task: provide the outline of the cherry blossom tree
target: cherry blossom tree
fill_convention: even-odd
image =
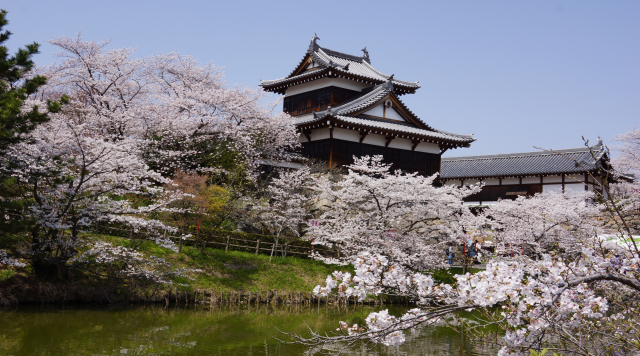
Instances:
[[[385,311],[371,313],[366,320],[366,325],[347,325],[343,322],[333,336],[312,333],[310,337],[290,334],[294,342],[315,346],[342,341],[346,348],[364,340],[394,346],[405,341],[403,331],[443,321],[446,316],[461,310],[480,309],[487,320],[503,328],[501,355],[527,355],[530,349],[539,350],[545,348],[556,351],[586,355],[605,354],[615,351],[636,352],[640,349],[640,329],[637,322],[638,304],[628,304],[622,308],[601,294],[601,289],[614,287],[615,292],[632,296],[640,291],[637,266],[640,260],[637,256],[619,259],[598,256],[593,248],[585,246],[580,259],[567,263],[551,255],[544,255],[541,261],[490,262],[485,271],[474,274],[456,275],[457,283],[453,286],[438,283],[429,275],[411,272],[379,255],[361,254],[355,264],[356,274],[334,272],[328,279],[325,287],[318,286],[314,291],[319,297],[333,294],[344,297],[355,297],[362,301],[368,295],[387,294],[409,296],[415,300],[418,307],[410,310],[400,317],[391,316]]]
[[[614,140],[622,143],[622,145],[615,147],[615,150],[619,152],[619,155],[613,159],[613,164],[617,171],[621,173],[634,174],[637,176],[636,177],[640,176],[640,129],[637,128],[624,134],[616,136]]]
[[[285,232],[295,236],[299,235],[299,225],[303,223],[306,213],[304,206],[307,199],[303,193],[304,188],[310,175],[310,170],[307,166],[299,169],[289,170],[281,170],[277,173],[277,177],[273,178],[266,190],[266,198],[269,202],[263,206],[259,215],[262,224],[270,234],[274,236],[275,240],[270,257],[270,261],[277,252],[278,247],[281,238]]]
[[[259,158],[279,158],[286,150],[297,145],[297,136],[289,115],[283,113],[273,114],[274,105],[262,105],[266,95],[261,90],[229,85],[225,83],[222,71],[211,64],[202,65],[191,57],[172,53],[144,58],[134,58],[134,49],[104,50],[109,42],[85,42],[78,33],[77,37],[57,37],[49,42],[62,50],[57,54],[63,61],[43,71],[50,79],[48,90],[42,91],[42,96],[70,93],[82,104],[82,109],[91,111],[96,116],[93,122],[99,129],[113,138],[134,136],[142,141],[144,153],[148,163],[163,173],[171,173],[179,168],[197,169],[204,159],[230,149],[240,153],[240,159],[251,168],[257,168]]]
[[[534,198],[521,196],[514,200],[502,200],[497,204],[490,206],[482,212],[494,231],[497,241],[519,247],[525,246],[528,253],[541,254],[554,248],[565,253],[581,253],[581,248],[579,242],[594,235],[594,232],[601,230],[597,218],[601,213],[601,207],[590,202],[594,199],[594,193],[590,192],[566,194],[552,192],[538,195]]]
[[[91,229],[98,222],[123,224],[137,230],[144,230],[151,239],[164,246],[173,248],[173,242],[162,238],[161,230],[175,230],[158,220],[149,218],[150,212],[171,211],[170,204],[186,194],[180,190],[164,190],[163,186],[171,183],[170,177],[176,169],[218,171],[218,167],[206,167],[203,163],[224,151],[233,151],[239,163],[248,166],[249,178],[254,177],[259,157],[274,158],[296,144],[297,135],[286,114],[274,115],[268,105],[263,105],[264,94],[258,90],[229,86],[224,82],[222,72],[210,64],[202,65],[190,57],[174,53],[135,59],[133,49],[106,50],[107,42],[87,42],[78,37],[56,37],[48,42],[60,48],[58,63],[33,72],[48,77],[48,83],[29,98],[29,107],[66,95],[71,101],[58,112],[50,115],[50,121],[37,127],[22,141],[8,148],[1,167],[22,187],[23,200],[31,202],[29,207],[19,212],[26,219],[34,219],[30,242],[19,249],[23,257],[30,259],[38,274],[64,276],[70,269],[86,265],[87,261],[103,261],[95,256],[100,251],[106,256],[126,256],[134,262],[138,255],[120,253],[107,245],[83,238],[80,233]],[[147,201],[141,204],[133,201],[140,197]]]
[[[484,271],[472,274],[457,275],[454,285],[440,283],[428,274],[417,272],[379,253],[360,252],[355,263],[355,274],[336,272],[327,278],[326,284],[315,288],[314,293],[319,296],[335,295],[363,300],[369,295],[381,294],[407,296],[415,301],[416,307],[398,318],[385,311],[371,313],[363,325],[349,325],[341,322],[333,336],[312,331],[309,337],[289,333],[293,342],[308,345],[313,350],[329,343],[343,343],[339,353],[360,342],[397,346],[405,340],[404,332],[421,326],[447,322],[447,318],[461,310],[478,310],[484,321],[502,329],[502,337],[496,341],[500,347],[499,355],[524,355],[547,348],[552,352],[581,355],[637,354],[640,350],[640,254],[638,248],[640,238],[634,236],[628,220],[633,216],[625,213],[624,200],[629,201],[637,191],[626,191],[624,196],[617,195],[616,184],[632,185],[632,182],[610,183],[598,179],[599,189],[575,196],[559,195],[545,195],[500,201],[485,212],[485,216],[496,229],[497,237],[508,242],[529,244],[538,254],[502,260],[491,260]],[[609,231],[602,225],[608,215],[620,221],[615,229]],[[475,326],[469,323],[467,330],[474,330]]]
[[[461,188],[452,186],[434,187],[436,176],[424,177],[414,173],[390,172],[390,165],[382,163],[382,156],[355,158],[354,164],[348,166],[348,173],[336,182],[324,175],[313,179],[310,188],[324,195],[335,198],[331,209],[321,214],[319,227],[310,226],[315,245],[322,245],[341,251],[335,256],[324,256],[316,252],[314,257],[329,263],[350,264],[361,252],[384,255],[394,262],[420,270],[433,268],[444,263],[444,252],[449,242],[458,241],[464,236],[465,229],[474,228],[481,224],[480,219],[474,216],[462,202],[463,198],[479,191],[479,186]]]
[[[72,122],[63,112],[53,115],[50,121],[34,130],[30,136],[30,141],[17,144],[7,150],[5,158],[13,164],[6,168],[23,188],[24,199],[33,202],[23,214],[36,220],[31,230],[32,242],[22,249],[23,255],[30,257],[37,273],[44,274],[57,270],[78,253],[81,241],[79,233],[92,227],[96,221],[125,223],[138,229],[146,229],[151,233],[171,228],[155,220],[143,219],[139,217],[158,209],[175,199],[176,194],[166,195],[158,185],[170,181],[158,173],[151,171],[142,158],[135,138],[126,137],[116,140],[108,140],[102,135],[98,135],[88,122]],[[145,206],[133,207],[127,199],[127,195],[139,195],[153,198],[156,202]],[[170,241],[161,241],[166,245],[171,245]],[[82,117],[88,120],[89,114]],[[71,232],[65,236],[66,229]]]
[[[625,232],[630,233],[632,229],[636,233],[640,232],[640,199],[640,129],[635,129],[622,135],[617,136],[615,140],[623,144],[614,148],[618,155],[612,160],[617,173],[615,183],[611,185],[610,192],[617,200],[610,205],[610,210],[618,214],[623,216],[623,219],[616,219],[619,232]]]

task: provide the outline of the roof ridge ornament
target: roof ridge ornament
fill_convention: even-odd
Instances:
[[[364,53],[363,58],[369,62],[370,62],[370,59],[369,54],[367,50],[366,45],[362,50]]]
[[[318,39],[319,41],[320,39],[315,32],[314,35],[311,40],[311,41],[308,52],[309,51],[315,51],[319,49],[319,45],[317,43]]]
[[[349,69],[349,67],[350,63],[348,63],[344,66],[343,70],[348,71]]]
[[[393,74],[387,78],[387,82],[385,84],[385,89],[390,90],[388,91],[392,91],[394,90],[393,81],[394,74]]]

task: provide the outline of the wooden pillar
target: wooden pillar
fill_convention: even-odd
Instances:
[[[259,253],[260,239],[258,239],[257,242],[256,248],[255,255],[258,255]]]
[[[230,241],[230,236],[227,236],[227,239],[225,248],[225,252],[227,252],[229,247]]]
[[[329,167],[330,169],[333,165],[333,158],[332,160],[333,152],[333,128],[331,125],[329,129],[330,131],[330,146],[329,163]]]

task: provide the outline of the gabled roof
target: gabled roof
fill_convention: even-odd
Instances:
[[[424,123],[414,114],[404,107],[412,117],[412,123],[393,122],[357,115],[357,114],[377,105],[387,97],[394,98],[393,85],[391,81],[384,84],[376,86],[372,91],[351,101],[330,109],[296,117],[294,122],[298,128],[311,127],[315,124],[326,125],[327,121],[354,129],[362,129],[388,135],[439,143],[456,147],[465,146],[476,140],[470,135],[459,135],[435,129]]]
[[[418,82],[410,82],[398,80],[389,75],[383,73],[375,69],[371,64],[367,50],[363,48],[364,56],[356,56],[335,51],[321,47],[317,43],[318,38],[315,35],[304,57],[292,72],[286,77],[274,80],[262,81],[260,85],[266,90],[283,94],[287,87],[295,85],[311,80],[319,79],[325,77],[339,77],[354,80],[372,85],[381,84],[386,82],[392,80],[398,95],[409,93],[414,93],[419,87]],[[313,69],[303,71],[311,59],[315,63],[319,66]]]
[[[437,131],[425,123],[404,104],[395,94],[394,86],[392,81],[387,81],[386,83],[375,86],[371,91],[353,100],[344,103],[334,108],[316,112],[316,116],[322,117],[330,112],[340,115],[347,116],[356,116],[373,107],[379,104],[386,99],[393,99],[399,107],[399,109],[405,113],[409,121],[419,128],[420,128],[432,131]]]
[[[591,147],[591,150],[587,147],[549,151],[541,151],[505,154],[476,156],[442,158],[441,165],[441,179],[458,179],[504,177],[530,176],[556,174],[583,173],[596,170],[602,167],[602,162],[606,155],[606,151],[601,141],[596,145]]]

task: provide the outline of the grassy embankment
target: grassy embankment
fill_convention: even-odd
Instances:
[[[309,292],[317,285],[323,283],[327,275],[336,270],[352,271],[352,266],[341,266],[329,265],[314,260],[292,257],[274,257],[270,263],[268,255],[237,251],[230,251],[226,252],[222,249],[205,248],[203,253],[196,247],[185,245],[180,253],[161,247],[150,241],[146,241],[138,249],[144,254],[163,258],[178,268],[198,269],[202,272],[192,272],[188,274],[195,280],[180,278],[176,281],[183,284],[188,284],[190,289],[198,290],[229,291],[240,291],[253,292],[264,291]],[[102,235],[102,239],[116,245],[129,246],[132,242],[122,238]]]
[[[237,251],[226,252],[222,249],[206,248],[203,253],[199,247],[184,245],[180,253],[159,246],[151,241],[130,240],[122,237],[102,234],[89,236],[118,246],[130,247],[134,244],[138,245],[137,250],[148,257],[155,256],[166,260],[176,269],[200,270],[186,273],[190,278],[176,278],[174,284],[166,285],[124,285],[104,284],[98,278],[76,278],[72,282],[63,280],[53,281],[40,281],[31,272],[30,267],[19,269],[0,269],[0,294],[0,304],[9,304],[17,302],[55,302],[78,301],[86,302],[171,301],[194,298],[222,302],[242,291],[245,300],[247,293],[251,292],[254,296],[259,291],[264,299],[268,292],[278,292],[281,297],[301,293],[303,299],[308,300],[311,291],[318,284],[323,285],[327,276],[336,270],[347,271],[353,273],[353,266],[328,265],[321,262],[304,258],[288,257],[284,259],[281,257],[273,258],[270,263],[268,255]],[[454,283],[453,274],[462,273],[454,269],[433,271],[433,276],[441,282]]]
[[[353,272],[353,267],[329,265],[314,260],[292,257],[276,257],[270,263],[268,255],[237,251],[226,252],[222,249],[205,248],[204,252],[195,246],[184,245],[180,253],[159,246],[151,241],[134,241],[120,237],[102,234],[90,236],[116,245],[130,247],[134,244],[140,244],[136,249],[148,257],[155,256],[166,260],[176,269],[200,270],[186,273],[190,278],[179,277],[170,285],[126,285],[118,286],[102,284],[95,278],[76,278],[73,282],[65,281],[40,281],[31,272],[31,267],[16,269],[0,269],[0,294],[0,304],[31,302],[49,302],[72,301],[100,302],[153,301],[175,300],[177,291],[179,299],[190,298],[204,291],[209,298],[221,299],[239,291],[246,294],[260,292],[264,299],[268,292],[279,292],[280,296],[300,292],[308,298],[309,294],[316,285],[323,284],[328,274],[336,270]]]

